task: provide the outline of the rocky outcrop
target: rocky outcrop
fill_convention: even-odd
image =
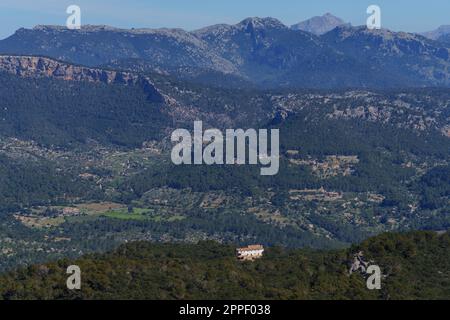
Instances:
[[[370,263],[365,261],[364,258],[363,252],[358,252],[358,253],[354,255],[352,264],[351,265],[349,272],[350,275],[354,273],[359,271],[360,272],[363,274],[366,274],[367,270],[368,266],[369,268]]]
[[[156,88],[148,77],[142,76],[134,73],[86,67],[67,63],[48,58],[35,56],[22,56],[0,55],[0,72],[5,72],[19,76],[28,78],[45,77],[66,81],[83,81],[110,84],[129,85],[138,85],[146,92],[151,100],[155,102],[161,102],[164,100],[163,96]]]
[[[445,126],[443,129],[442,127],[442,132],[445,136],[450,138],[450,125]]]

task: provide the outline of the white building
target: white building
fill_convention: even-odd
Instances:
[[[262,257],[263,256],[264,248],[262,245],[252,245],[245,247],[236,249],[237,258],[240,260],[254,260]]]

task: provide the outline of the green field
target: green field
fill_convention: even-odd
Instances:
[[[109,211],[104,214],[105,217],[124,220],[151,220],[157,222],[161,222],[165,221],[170,222],[182,220],[186,217],[180,215],[168,216],[157,215],[153,209],[137,208],[133,208],[129,213],[127,209],[123,209],[113,210]]]

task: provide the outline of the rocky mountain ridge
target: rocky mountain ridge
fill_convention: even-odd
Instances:
[[[105,26],[86,25],[79,30],[71,30],[56,26],[38,26],[32,29],[20,29],[12,36],[0,42],[0,52],[6,55],[38,55],[92,67],[108,67],[135,72],[167,74],[183,78],[187,75],[202,79],[203,83],[213,82],[223,84],[247,83],[264,88],[360,88],[392,88],[405,87],[450,86],[450,62],[449,45],[444,41],[435,41],[417,34],[384,30],[369,30],[362,26],[340,25],[320,36],[307,32],[290,28],[277,19],[252,17],[233,25],[219,24],[190,32],[180,29],[122,29]]]
[[[87,67],[68,63],[45,57],[28,56],[0,55],[0,71],[24,78],[37,78],[44,77],[64,81],[103,83],[108,85],[139,86],[148,96],[149,101],[163,103],[167,107],[163,110],[176,121],[196,120],[201,118],[205,121],[217,125],[217,121],[223,124],[232,125],[233,121],[239,119],[245,122],[249,115],[242,111],[240,116],[221,109],[221,105],[215,110],[202,109],[198,105],[203,98],[204,92],[184,88],[169,78],[156,80],[140,73]],[[294,93],[281,95],[272,93],[263,94],[264,100],[270,101],[269,109],[263,106],[262,102],[254,99],[249,102],[258,114],[258,119],[263,120],[262,115],[268,111],[267,121],[280,118],[282,120],[289,116],[307,108],[312,109],[325,104],[333,104],[333,109],[328,112],[326,117],[332,119],[362,119],[368,121],[384,123],[396,123],[398,127],[407,128],[419,132],[439,131],[445,136],[450,137],[448,121],[448,103],[444,98],[436,99],[433,109],[423,108],[416,110],[411,110],[411,103],[414,99],[406,93],[400,94],[394,99],[383,99],[381,95],[371,91],[355,91],[349,90],[344,93],[312,94]],[[339,108],[335,107],[341,104],[340,100],[352,100],[353,107]],[[420,100],[413,102],[420,104]]]
[[[153,99],[162,101],[163,98],[161,94],[155,87],[150,79],[146,77],[128,72],[124,72],[97,68],[92,68],[70,64],[44,57],[32,56],[22,56],[0,55],[0,71],[6,72],[15,75],[28,78],[43,77],[49,77],[57,80],[72,81],[84,81],[109,84],[132,85],[140,85],[149,95]]]

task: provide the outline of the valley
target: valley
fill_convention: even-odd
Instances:
[[[381,232],[411,230],[419,228],[441,230],[448,228],[448,173],[429,185],[426,179],[435,172],[448,172],[450,143],[443,129],[448,124],[448,91],[436,89],[392,92],[370,91],[349,91],[330,93],[309,92],[277,94],[256,91],[241,93],[235,90],[232,97],[226,90],[212,89],[217,104],[241,106],[244,100],[253,101],[239,113],[239,119],[251,119],[255,124],[280,129],[281,143],[280,174],[273,177],[260,177],[258,168],[252,166],[210,167],[174,166],[170,159],[171,143],[163,136],[127,136],[131,144],[123,145],[114,138],[119,127],[98,133],[100,140],[75,138],[71,143],[55,139],[41,130],[32,131],[32,137],[25,131],[21,138],[9,137],[2,138],[0,154],[6,162],[22,163],[26,166],[46,164],[58,176],[66,176],[80,186],[78,193],[62,188],[40,198],[21,200],[3,208],[0,225],[9,233],[2,252],[3,270],[27,263],[112,249],[121,243],[139,240],[166,242],[195,242],[208,239],[222,242],[245,243],[252,242],[293,247],[335,248],[345,246]],[[194,114],[210,126],[220,124],[203,112],[209,106],[197,102],[212,99],[207,90],[183,87],[174,80],[157,78],[154,83],[170,103],[176,105],[195,104]],[[174,121],[164,107],[160,107],[161,114],[161,132],[170,132]],[[78,87],[77,82],[48,79],[52,83],[71,92]],[[44,118],[46,128],[58,128],[65,119]],[[181,118],[178,114],[176,122],[192,126],[191,117]],[[226,115],[232,112],[226,108],[209,112]],[[84,111],[74,105],[71,118]],[[72,129],[77,130],[77,123],[72,123]],[[23,116],[16,107],[16,116]],[[146,95],[138,90],[137,97]],[[15,194],[23,187],[16,186]],[[3,135],[9,135],[4,126]]]

